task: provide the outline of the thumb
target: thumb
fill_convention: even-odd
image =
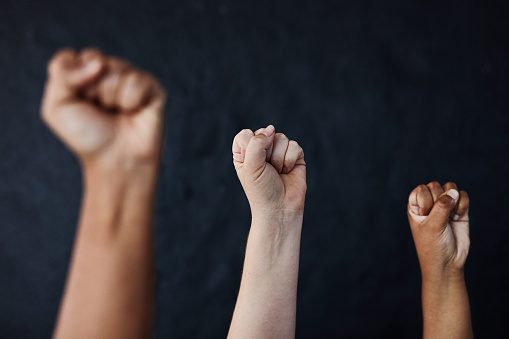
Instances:
[[[441,225],[445,225],[457,203],[459,195],[458,191],[454,189],[451,189],[441,195],[435,202],[433,207],[427,219],[431,220],[432,224]]]
[[[275,129],[273,125],[269,125],[262,133],[258,134],[251,138],[247,146],[244,159],[244,166],[254,173],[265,168],[266,163],[267,152],[272,145],[274,141]]]
[[[48,87],[50,87],[52,97],[55,101],[59,101],[75,95],[78,90],[96,79],[103,69],[105,65],[104,58],[100,52],[93,50],[86,50],[80,54],[76,54],[73,50],[65,49],[56,53],[49,64],[48,70],[49,80]]]

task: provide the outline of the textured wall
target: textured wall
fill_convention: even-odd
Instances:
[[[57,48],[96,46],[110,54],[119,55],[158,75],[169,92],[163,162],[157,208],[157,314],[155,338],[225,338],[239,287],[245,245],[250,223],[249,208],[231,162],[231,140],[242,127],[256,129],[271,123],[304,146],[308,168],[308,192],[302,242],[297,323],[297,338],[418,338],[421,332],[420,273],[406,217],[407,194],[417,185],[431,180],[454,181],[471,195],[471,252],[465,268],[476,334],[487,339],[506,329],[505,306],[509,301],[508,279],[509,201],[509,99],[509,63],[508,22],[509,8],[505,1],[400,1],[250,0],[46,1],[0,0],[0,338],[43,338],[51,335],[72,247],[81,194],[80,169],[75,159],[43,125],[38,116],[46,63]]]

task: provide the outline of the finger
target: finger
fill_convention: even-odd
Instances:
[[[267,154],[266,161],[269,162],[272,155],[273,150],[273,146],[272,144],[268,150],[267,149]],[[267,128],[260,128],[254,132],[254,135],[257,135],[263,132]]]
[[[92,60],[97,58],[102,60],[103,66],[104,64],[103,71],[106,66],[107,62],[105,58],[101,52],[97,49],[93,48],[88,48],[81,51],[79,58],[85,62],[88,62],[88,60]],[[82,88],[81,89],[81,93],[85,98],[90,99],[96,99],[96,87],[94,83],[96,81],[101,77],[99,73],[98,76]]]
[[[133,117],[133,121],[137,121],[146,126],[158,126],[157,130],[162,133],[163,131],[164,106],[166,102],[166,93],[157,80],[149,75],[151,82],[148,90],[145,94],[145,98],[140,99],[140,106],[138,107],[140,110],[136,112],[136,116]]]
[[[292,171],[295,166],[300,164],[305,165],[304,156],[304,151],[296,141],[292,140],[289,143],[287,151],[285,156],[282,173],[288,173]]]
[[[443,194],[436,200],[430,213],[427,220],[435,227],[442,228],[446,226],[450,216],[451,212],[457,203],[459,197],[459,193],[456,189],[451,189]]]
[[[433,197],[433,200],[436,201],[441,194],[444,193],[444,190],[442,186],[436,181],[432,182],[431,182],[427,185]]]
[[[419,185],[410,193],[409,200],[409,209],[413,214],[421,216],[427,216],[431,210],[433,206],[433,198],[428,186],[424,185]]]
[[[469,202],[469,197],[466,191],[460,191],[459,201],[458,202],[456,211],[454,215],[453,216],[453,220],[456,221],[461,221],[466,218],[468,218]]]
[[[453,182],[447,182],[443,187],[444,192],[446,192],[450,190],[450,189],[454,189],[457,191],[459,191],[457,185]],[[451,217],[455,214],[459,204],[456,204],[456,205],[452,211],[451,212]]]
[[[92,82],[100,75],[105,66],[105,61],[103,56],[99,51],[90,49],[84,51],[82,55],[77,55],[72,49],[65,49],[59,51],[53,56],[48,65],[48,73],[49,79],[47,88],[51,95],[51,99],[59,102],[71,96],[75,96],[78,90]]]
[[[143,111],[154,113],[160,116],[164,108],[167,98],[166,92],[159,82],[152,76],[152,82],[150,94],[148,96],[148,103]]]
[[[253,132],[249,129],[245,129],[241,131],[235,136],[232,146],[232,150],[233,156],[235,162],[243,163],[244,161],[245,153],[250,140],[254,136]]]
[[[244,165],[256,176],[261,174],[267,163],[266,160],[266,153],[267,151],[273,143],[275,135],[274,127],[271,125],[269,125],[264,132],[255,136],[251,138],[246,148],[244,160]]]
[[[273,147],[272,150],[272,154],[269,161],[275,168],[279,172],[277,173],[282,173],[285,158],[286,154],[289,144],[289,139],[284,134],[280,133],[276,133],[274,139]]]
[[[114,58],[110,58],[108,61],[106,71],[105,69],[105,74],[101,77],[96,85],[97,88],[95,89],[97,97],[102,106],[112,109],[114,108],[118,108],[117,104],[117,96],[119,89],[123,73],[128,71],[130,67],[128,63],[120,59]]]
[[[149,99],[152,94],[155,80],[152,77],[145,73],[140,71],[131,70],[123,73],[119,81],[119,88],[117,91],[115,106],[125,111],[133,111],[142,108],[146,103],[147,105]]]
[[[444,192],[449,191],[447,190],[453,189],[458,190],[458,189],[457,185],[453,182],[447,182],[443,187]]]

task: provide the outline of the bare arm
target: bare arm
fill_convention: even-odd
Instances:
[[[304,154],[296,142],[290,141],[282,134],[274,134],[272,127],[253,133],[246,129],[236,136],[233,149],[236,169],[251,206],[252,216],[252,223],[247,246],[241,285],[228,337],[233,338],[295,338],[297,288],[300,242],[306,186]],[[259,134],[266,131],[269,136]]]
[[[422,291],[423,325],[423,338],[473,338],[470,314],[470,310],[468,296],[464,277],[462,273],[455,277],[450,276],[437,280],[428,280],[423,278]]]
[[[420,185],[409,195],[408,214],[421,268],[422,280],[423,338],[451,338],[466,339],[473,338],[469,304],[463,269],[468,254],[470,242],[469,233],[469,220],[468,216],[469,198],[465,191],[458,192],[457,187],[454,183],[448,183],[442,187],[436,181],[425,185]]]
[[[300,237],[302,225],[302,216],[285,216],[283,210],[280,215],[253,220],[247,246],[241,285],[230,329],[229,338],[293,338],[295,334],[296,304],[300,241]]]
[[[69,50],[58,52],[50,63],[48,80],[42,108],[43,118],[50,127],[77,156],[82,166],[83,174],[83,196],[80,216],[68,278],[54,334],[54,338],[147,338],[151,336],[154,298],[153,207],[159,159],[161,133],[161,113],[164,97],[156,81],[148,75],[134,68],[122,60],[105,56],[95,50],[87,50],[79,54]]]

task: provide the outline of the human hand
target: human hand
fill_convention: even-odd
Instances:
[[[274,127],[271,125],[266,128],[262,128],[253,133],[250,129],[245,129],[238,133],[234,139],[232,149],[235,168],[250,204],[253,216],[259,213],[281,210],[303,214],[306,189],[306,165],[304,159],[304,152],[297,142],[290,140],[283,134],[275,132]]]
[[[164,91],[154,77],[133,67],[123,60],[103,55],[99,50],[87,49],[79,53],[66,49],[57,52],[48,65],[48,79],[45,88],[41,111],[43,120],[53,131],[75,154],[84,165],[97,164],[130,167],[149,164],[157,164],[159,159],[162,135],[162,113],[165,101]]]
[[[432,182],[427,185],[420,185],[410,193],[407,212],[421,268],[423,279],[441,279],[445,277],[463,276],[463,267],[467,257],[470,243],[469,234],[469,219],[468,215],[469,203],[468,194],[464,191],[459,192],[455,183],[449,182],[442,187],[438,182]]]

